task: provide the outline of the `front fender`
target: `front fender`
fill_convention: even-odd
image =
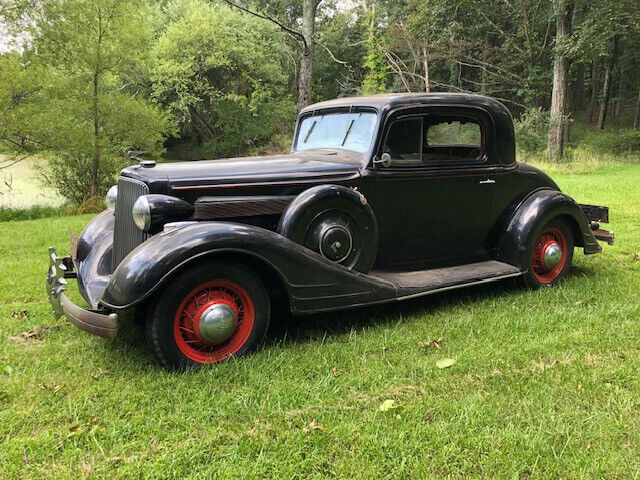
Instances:
[[[499,260],[516,266],[522,269],[526,269],[525,254],[529,242],[536,229],[559,216],[567,217],[571,226],[576,246],[582,246],[585,254],[599,253],[602,249],[595,239],[586,216],[580,207],[571,197],[557,190],[542,189],[534,192],[525,199],[516,210],[510,221],[506,230],[500,238],[497,254]]]
[[[79,290],[83,297],[95,309],[107,286],[111,272],[111,264],[113,241],[114,215],[112,211],[105,210],[94,218],[85,228],[78,238],[75,262]]]
[[[394,287],[387,282],[374,279],[331,262],[320,255],[272,231],[249,225],[226,222],[199,222],[182,228],[153,236],[135,249],[121,262],[112,275],[101,302],[104,306],[114,309],[128,308],[142,302],[165,285],[175,273],[183,268],[189,268],[191,262],[206,261],[212,255],[232,254],[236,259],[240,255],[249,256],[271,268],[280,278],[288,293],[291,309],[295,313],[306,313],[378,302],[393,298],[396,293]]]

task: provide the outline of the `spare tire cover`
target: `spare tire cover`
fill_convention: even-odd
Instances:
[[[352,189],[337,185],[322,185],[306,189],[292,202],[282,215],[276,232],[320,254],[329,260],[366,274],[371,268],[377,255],[378,238],[378,229],[375,216],[364,195]]]

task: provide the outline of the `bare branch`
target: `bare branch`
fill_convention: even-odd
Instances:
[[[340,60],[335,57],[335,56],[327,46],[320,42],[316,40],[316,44],[320,46],[325,50],[327,51],[327,52],[334,61],[342,65],[348,66],[348,62]]]
[[[410,93],[411,89],[402,70],[398,64],[395,60],[390,52],[385,51],[385,55],[400,78],[406,91]]]
[[[459,87],[454,85],[438,82],[432,82],[433,85],[446,88],[447,89],[456,91],[456,92],[472,94],[477,94],[477,92],[470,91]],[[523,108],[527,108],[527,106],[521,103],[508,99],[495,96],[492,97],[503,102],[512,104]]]
[[[7,159],[0,162],[0,170],[3,170],[9,168],[18,163],[22,161],[31,157],[31,155],[25,155],[19,158],[15,158],[19,156],[15,155]]]
[[[303,44],[305,50],[309,47],[304,36],[302,33],[285,25],[285,24],[270,16],[259,12],[253,11],[234,2],[230,0],[222,0],[229,5],[256,17],[259,18],[270,21],[295,38]]]

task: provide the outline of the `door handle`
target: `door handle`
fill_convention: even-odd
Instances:
[[[480,184],[494,184],[496,183],[495,180],[491,179],[488,179],[477,182]]]

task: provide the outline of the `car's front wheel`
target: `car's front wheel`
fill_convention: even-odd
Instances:
[[[573,257],[574,241],[572,232],[567,222],[559,217],[538,228],[528,243],[526,252],[525,263],[529,267],[523,278],[525,284],[533,289],[543,286],[555,285],[564,279],[570,271]]]
[[[173,279],[160,294],[157,304],[146,322],[147,337],[156,357],[168,369],[180,369],[218,363],[231,357],[244,355],[256,349],[264,338],[269,324],[270,307],[268,294],[260,278],[246,266],[228,261],[213,261],[187,269]]]

